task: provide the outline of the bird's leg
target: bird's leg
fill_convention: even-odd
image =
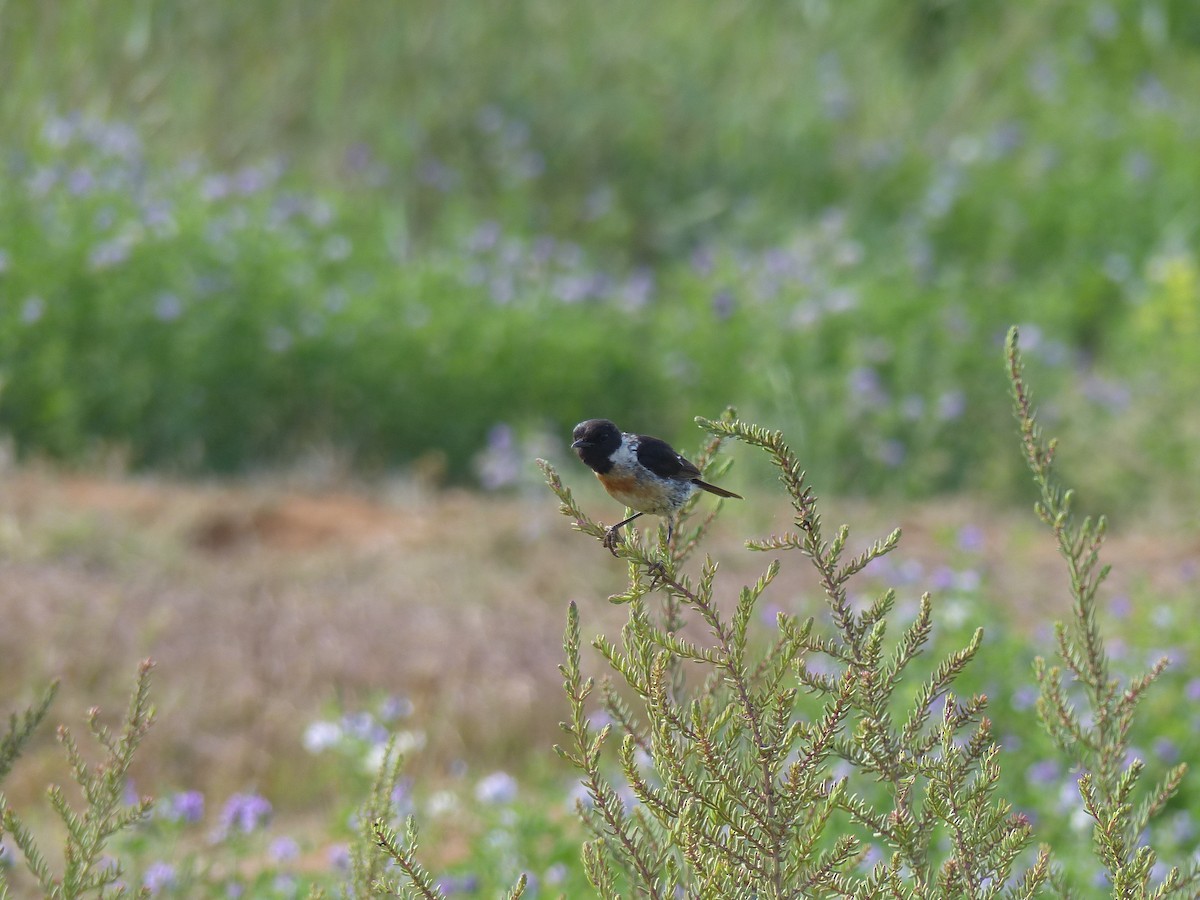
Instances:
[[[637,513],[608,528],[603,539],[603,545],[615,556],[617,555],[616,550],[616,546],[619,536],[619,532],[620,528],[644,514],[638,511]]]

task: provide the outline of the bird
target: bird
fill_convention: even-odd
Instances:
[[[608,419],[587,419],[574,427],[571,447],[583,462],[591,468],[609,495],[636,513],[607,529],[603,544],[614,554],[620,528],[646,513],[666,518],[668,523],[668,541],[672,532],[674,516],[698,489],[721,497],[743,499],[739,494],[705,482],[699,469],[661,439],[645,435],[624,433]]]

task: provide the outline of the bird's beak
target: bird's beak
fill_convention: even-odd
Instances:
[[[577,449],[581,447],[586,445],[588,442],[582,439],[579,439],[574,441],[571,445],[571,449]]]

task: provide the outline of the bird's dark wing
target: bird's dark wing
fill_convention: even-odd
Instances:
[[[638,436],[637,459],[646,468],[660,477],[684,481],[700,478],[701,473],[695,466],[680,455],[668,444],[660,439],[644,436]]]

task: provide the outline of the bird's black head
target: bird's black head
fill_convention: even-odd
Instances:
[[[572,447],[583,462],[597,471],[606,471],[610,466],[609,457],[621,445],[622,433],[613,422],[605,419],[591,419],[580,423],[574,428]]]

